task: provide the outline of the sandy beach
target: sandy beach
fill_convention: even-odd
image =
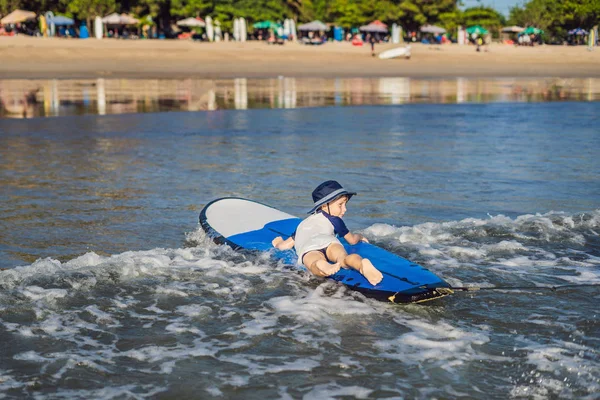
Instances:
[[[412,59],[381,60],[371,56],[370,46],[355,47],[346,42],[312,46],[290,43],[280,46],[253,41],[242,43],[231,42],[209,43],[175,40],[121,40],[115,39],[95,40],[19,37],[1,37],[0,42],[0,79],[80,79],[101,78],[233,78],[240,77],[255,78],[284,76],[293,77],[404,77],[427,78],[476,77],[600,77],[600,48],[589,52],[585,46],[570,47],[562,46],[514,47],[510,45],[492,44],[487,51],[476,52],[474,46],[412,44]],[[392,44],[378,44],[374,50],[378,53],[396,46]]]

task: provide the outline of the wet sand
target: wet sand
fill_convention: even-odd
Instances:
[[[0,79],[39,79],[154,78],[172,79],[189,78],[264,78],[281,76],[292,77],[403,77],[426,78],[479,77],[556,77],[569,78],[600,77],[600,48],[590,51],[584,46],[571,47],[561,46],[514,47],[509,45],[492,44],[487,51],[476,52],[474,46],[412,44],[412,59],[381,60],[371,56],[370,46],[355,47],[346,42],[312,46],[289,43],[281,46],[252,41],[244,43],[229,42],[209,43],[174,40],[121,40],[115,39],[89,40],[19,37],[0,37]],[[376,53],[395,47],[392,43],[376,45]]]

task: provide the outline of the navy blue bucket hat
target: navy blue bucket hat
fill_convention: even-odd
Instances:
[[[348,199],[357,194],[356,192],[350,192],[346,190],[336,181],[331,180],[321,183],[312,193],[312,197],[314,202],[314,206],[308,213],[309,215],[313,213],[321,206],[335,200],[336,199],[343,195],[348,196]]]

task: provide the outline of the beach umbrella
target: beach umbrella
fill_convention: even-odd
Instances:
[[[531,27],[528,27],[520,33],[523,34],[527,34],[527,35],[531,34],[535,34],[535,35],[544,33],[544,31],[540,29],[533,27],[529,26]]]
[[[127,14],[124,13],[120,15],[121,19],[121,24],[125,25],[129,25],[138,24],[140,21],[137,19],[128,14]]]
[[[283,26],[282,25],[274,22],[270,21],[266,20],[268,21],[261,21],[254,24],[253,23],[253,28],[258,29],[277,29]]]
[[[12,12],[0,20],[0,24],[14,24],[24,22],[36,18],[36,13],[28,11],[17,9]]]
[[[316,20],[309,23],[299,25],[297,29],[300,31],[328,31],[329,29],[327,25],[318,20]]]
[[[581,28],[578,28],[568,31],[568,34],[571,35],[578,35],[582,36],[583,35],[587,35],[588,33],[588,32]]]
[[[47,22],[49,24],[53,23],[56,26],[61,26],[74,25],[74,20],[70,18],[63,16],[58,15],[48,19]]]
[[[484,35],[489,33],[490,32],[486,29],[478,25],[477,25],[466,28],[466,32],[469,34],[473,34],[474,33],[480,35]]]
[[[440,34],[446,33],[446,30],[443,28],[438,26],[432,25],[425,25],[420,28],[420,31],[425,33]]]
[[[524,29],[523,27],[515,26],[510,26],[502,28],[501,32],[506,33],[519,33],[523,31]]]
[[[388,31],[387,25],[382,22],[378,20],[376,20],[367,25],[363,25],[358,29],[363,32],[376,33],[387,33]]]
[[[112,13],[102,18],[102,21],[104,24],[117,25],[121,24],[121,16],[117,13]]]
[[[200,18],[199,18],[190,17],[179,21],[177,21],[176,25],[180,26],[189,27],[205,27],[206,25],[205,21]]]
[[[109,25],[123,25],[138,24],[139,20],[127,14],[112,13],[102,19],[102,23]]]

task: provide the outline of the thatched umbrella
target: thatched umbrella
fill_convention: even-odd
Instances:
[[[425,25],[420,28],[420,31],[425,33],[440,34],[446,33],[446,30],[443,28],[438,26],[432,25]]]
[[[316,20],[309,23],[299,25],[297,29],[301,31],[325,31],[329,30],[328,26],[318,20]]]
[[[362,26],[358,29],[363,32],[376,33],[387,33],[388,31],[387,25],[382,22],[378,20],[376,20],[367,25]]]
[[[121,24],[126,25],[134,25],[139,23],[139,20],[128,14],[123,13],[123,14],[120,15],[121,19]]]
[[[502,28],[501,32],[506,33],[518,33],[524,30],[524,28],[519,26],[510,26]]]
[[[0,20],[0,24],[14,24],[24,22],[36,18],[36,13],[28,11],[17,9],[12,12]]]
[[[124,14],[113,13],[101,19],[103,23],[109,25],[129,25],[138,24],[139,20],[129,15],[124,13]]]
[[[121,23],[121,16],[117,13],[112,13],[102,18],[102,22],[105,24],[116,25],[120,25]]]
[[[206,25],[205,21],[200,18],[199,18],[190,17],[185,19],[181,20],[176,23],[178,26],[191,27],[205,27]]]

